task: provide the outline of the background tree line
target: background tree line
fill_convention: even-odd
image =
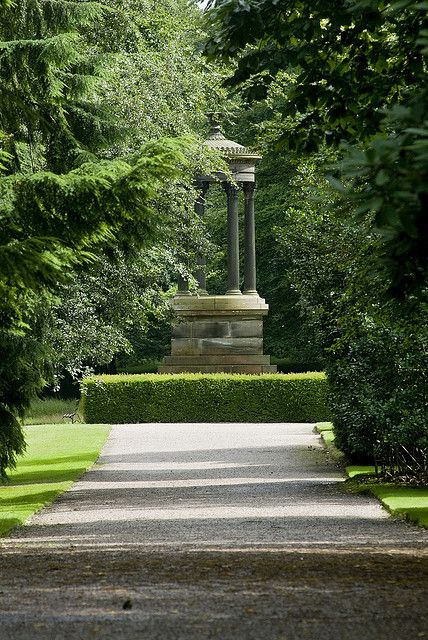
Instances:
[[[217,0],[204,15],[195,3],[140,0],[81,2],[74,0],[28,0],[18,3],[3,0],[0,22],[0,316],[0,466],[3,471],[25,447],[19,420],[33,395],[66,371],[76,378],[96,366],[110,366],[113,359],[129,367],[129,352],[137,359],[162,356],[169,343],[167,301],[174,291],[177,272],[190,277],[199,251],[209,254],[208,281],[212,292],[222,292],[225,270],[225,219],[223,198],[211,190],[205,226],[193,215],[193,175],[213,162],[189,136],[206,136],[206,111],[223,111],[225,134],[260,151],[264,157],[258,168],[257,213],[259,290],[271,306],[265,335],[266,351],[303,367],[328,368],[337,441],[347,454],[357,459],[397,457],[406,466],[426,470],[428,437],[427,414],[427,163],[428,159],[426,57],[427,45],[426,2],[335,1]]]

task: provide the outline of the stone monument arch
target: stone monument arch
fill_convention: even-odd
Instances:
[[[195,204],[195,211],[203,218],[205,211],[205,197],[211,183],[220,183],[224,189],[227,209],[227,288],[224,295],[210,295],[207,290],[205,273],[206,261],[204,256],[199,256],[196,277],[198,288],[196,294],[191,294],[186,281],[180,276],[176,295],[171,302],[176,316],[172,328],[171,355],[167,356],[159,369],[159,373],[201,372],[205,373],[220,372],[257,374],[276,371],[276,367],[270,364],[270,357],[263,354],[263,318],[268,314],[268,306],[258,294],[256,280],[256,246],[254,201],[256,164],[262,157],[241,145],[225,138],[218,124],[214,123],[206,144],[211,148],[217,150],[228,164],[233,180],[224,173],[218,172],[210,176],[197,176],[196,181],[199,191],[199,196]],[[240,284],[239,227],[239,189],[244,193],[244,282],[242,292]]]

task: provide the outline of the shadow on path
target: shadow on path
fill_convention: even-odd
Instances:
[[[28,638],[107,638],[255,640],[356,640],[428,638],[428,568],[428,532],[389,517],[374,499],[347,493],[340,472],[328,458],[309,425],[156,425],[121,425],[114,428],[99,463],[56,502],[2,543],[0,619],[4,633],[17,640]]]

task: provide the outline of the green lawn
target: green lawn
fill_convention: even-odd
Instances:
[[[355,485],[358,491],[369,492],[376,496],[387,509],[394,515],[400,515],[415,523],[428,528],[428,487],[409,487],[387,483],[370,483],[366,484]],[[365,475],[374,475],[376,467],[367,465],[352,465],[345,468],[349,478],[358,482],[358,477]]]
[[[318,433],[321,433],[327,431],[332,431],[334,425],[330,422],[318,422],[315,424],[315,428]]]
[[[346,473],[349,478],[354,478],[358,476],[365,475],[371,475],[375,474],[375,466],[369,465],[351,465],[346,467]]]
[[[25,427],[27,450],[24,456],[20,457],[16,470],[10,472],[10,482],[0,487],[0,535],[4,536],[15,526],[21,524],[31,515],[45,505],[50,503],[61,493],[70,487],[96,460],[110,430],[110,425],[60,424],[45,424],[43,425],[30,425]]]
[[[402,515],[411,521],[428,528],[428,487],[409,487],[382,484],[370,486],[370,491],[377,496],[388,510],[395,515]]]
[[[346,467],[346,473],[349,478],[356,481],[349,486],[354,490],[369,492],[378,498],[385,508],[394,515],[400,515],[415,523],[428,528],[428,487],[408,487],[383,483],[377,483],[358,484],[358,477],[365,475],[375,475],[375,467],[371,465],[351,465]],[[315,428],[327,445],[334,445],[334,435],[332,429],[332,423],[328,422],[320,422],[315,425]],[[332,447],[333,452],[336,449]]]
[[[314,425],[317,432],[318,432],[325,443],[329,445],[334,444],[334,440],[333,425],[331,422],[319,422]]]

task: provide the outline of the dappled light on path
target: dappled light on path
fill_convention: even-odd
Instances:
[[[340,467],[330,459],[310,425],[232,424],[168,425],[144,424],[115,426],[98,463],[52,506],[33,517],[30,523],[2,542],[3,594],[0,611],[3,628],[17,640],[59,638],[78,640],[92,637],[159,640],[280,640],[384,640],[420,637],[427,626],[428,532],[390,517],[374,498],[348,493]]]

